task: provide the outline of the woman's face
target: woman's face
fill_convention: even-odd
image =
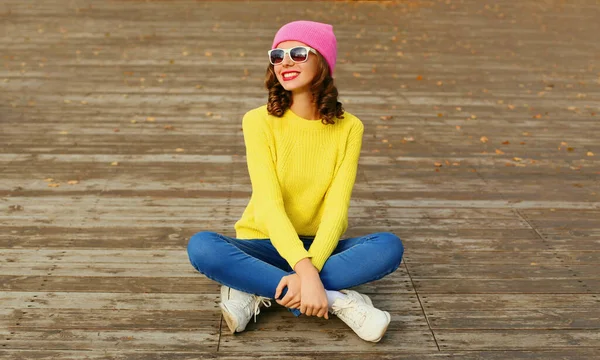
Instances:
[[[307,91],[310,87],[311,84],[317,73],[317,66],[318,60],[315,53],[309,52],[308,58],[306,62],[299,63],[295,63],[290,59],[289,54],[286,54],[282,63],[274,66],[274,71],[278,80],[282,85],[285,90],[295,92]],[[289,49],[298,46],[308,46],[300,41],[284,41],[277,45],[277,48],[282,49]],[[284,76],[287,72],[289,77]]]

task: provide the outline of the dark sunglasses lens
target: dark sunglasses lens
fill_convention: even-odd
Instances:
[[[270,60],[272,64],[277,64],[282,62],[284,58],[284,51],[282,50],[273,50],[270,55]]]
[[[305,48],[299,47],[298,47],[291,49],[290,54],[290,55],[293,61],[298,62],[306,61],[308,54]]]

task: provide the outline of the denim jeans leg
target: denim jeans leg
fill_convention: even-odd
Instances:
[[[211,280],[241,291],[269,298],[274,298],[276,288],[282,278],[292,272],[280,268],[290,268],[286,261],[279,256],[276,250],[268,239],[252,240],[241,240],[228,237],[214,232],[205,231],[197,233],[190,238],[187,249],[189,259],[194,268]],[[296,316],[300,315],[299,309],[288,309]],[[288,291],[286,287],[281,298]]]
[[[320,277],[326,290],[340,290],[360,285],[380,279],[396,270],[400,265],[404,249],[401,241],[396,235],[386,232],[382,232],[340,241],[320,272]]]

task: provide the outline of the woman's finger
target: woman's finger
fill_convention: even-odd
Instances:
[[[293,302],[287,305],[288,308],[298,309],[300,306],[300,302]]]
[[[276,289],[275,297],[276,301],[279,297],[281,293],[287,284],[287,277],[283,277],[280,281]]]
[[[295,297],[288,288],[288,291],[282,300],[277,300],[278,303],[284,306],[288,307],[288,305],[296,301],[295,298]]]

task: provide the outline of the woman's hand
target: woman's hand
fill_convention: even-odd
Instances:
[[[306,276],[301,278],[301,286],[302,290],[301,295],[301,306],[300,311],[308,316],[316,316],[328,319],[328,302],[325,289],[317,272],[316,275]]]
[[[281,305],[290,308],[300,308],[301,300],[301,279],[297,273],[285,276],[281,280],[276,289],[275,298],[276,302]],[[287,286],[287,292],[283,299],[279,300],[279,297],[286,286]]]

